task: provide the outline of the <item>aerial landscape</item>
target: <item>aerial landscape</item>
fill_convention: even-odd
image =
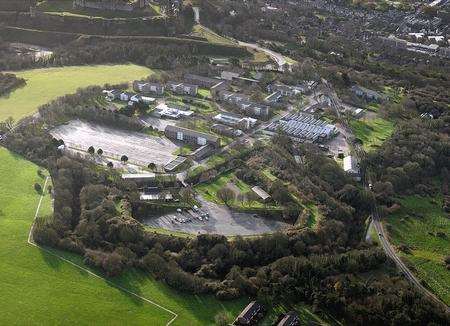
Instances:
[[[0,307],[0,325],[290,325],[450,325],[450,0],[0,0]]]

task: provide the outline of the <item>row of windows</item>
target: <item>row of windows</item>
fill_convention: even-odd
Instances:
[[[198,137],[186,136],[183,134],[183,132],[178,131],[176,135],[176,139],[180,141],[184,141],[184,140],[188,141],[191,140],[196,141],[197,145],[204,146],[202,145],[206,145],[207,141],[206,138],[202,137]]]

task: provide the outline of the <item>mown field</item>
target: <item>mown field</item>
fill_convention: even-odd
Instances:
[[[27,239],[39,199],[39,194],[33,189],[34,182],[43,185],[44,179],[37,175],[38,167],[0,147],[0,215],[0,304],[1,308],[0,325],[52,325],[56,324],[75,325],[165,325],[173,316],[169,313],[122,291],[101,279],[95,277],[50,254],[28,244]],[[220,311],[224,311],[234,317],[248,301],[244,299],[231,302],[220,302],[211,297],[181,294],[154,280],[141,272],[133,270],[112,281],[179,314],[173,325],[210,325],[214,323],[214,315]],[[45,194],[39,215],[51,214],[51,196]],[[60,253],[68,259],[82,264],[81,258],[64,253]]]
[[[36,111],[38,107],[62,95],[73,93],[79,88],[94,85],[116,84],[146,77],[152,73],[152,70],[141,66],[130,64],[124,65],[73,66],[27,70],[15,72],[17,76],[25,79],[27,83],[24,87],[17,89],[6,97],[0,97],[0,122],[10,116],[17,120],[31,114]]]
[[[394,130],[394,124],[391,122],[381,118],[376,118],[369,120],[355,120],[351,121],[350,126],[356,138],[362,142],[363,148],[367,151],[375,150],[386,140],[391,136]]]
[[[387,228],[390,237],[394,245],[398,246],[405,245],[410,248],[410,253],[401,252],[401,256],[412,266],[418,276],[448,305],[450,304],[450,271],[447,270],[444,261],[445,257],[450,254],[450,220],[442,208],[442,198],[438,197],[434,198],[427,198],[416,196],[402,198],[401,202],[403,207],[400,211],[392,215],[387,218]]]

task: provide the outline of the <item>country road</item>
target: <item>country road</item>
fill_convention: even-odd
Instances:
[[[387,256],[391,258],[394,261],[398,268],[409,281],[420,291],[439,305],[441,305],[450,314],[450,308],[443,302],[433,293],[422,285],[419,279],[414,275],[397,254],[392,246],[388,240],[387,234],[379,217],[377,216],[373,216],[373,224],[378,234],[380,242]]]
[[[248,43],[240,41],[237,41],[239,45],[259,51],[266,53],[269,56],[276,62],[280,69],[281,68],[287,63],[287,62],[284,56],[279,53],[273,51],[266,48],[260,46],[260,45],[253,43]]]

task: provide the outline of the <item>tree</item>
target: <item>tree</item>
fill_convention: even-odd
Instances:
[[[121,162],[126,163],[128,161],[128,157],[126,155],[122,155],[121,160]]]
[[[90,146],[88,149],[88,153],[92,155],[95,153],[95,150],[93,146]]]
[[[194,194],[191,188],[190,187],[186,187],[186,188],[181,189],[179,193],[182,200],[187,203],[191,202],[194,196]]]
[[[148,168],[153,171],[156,169],[156,164],[152,162],[148,164]]]
[[[35,183],[34,185],[34,189],[39,193],[43,192],[42,191],[42,188],[40,184],[39,183]]]
[[[235,198],[235,194],[232,189],[231,189],[227,187],[223,187],[217,191],[217,197],[222,201],[223,201],[225,205],[229,206],[230,202],[234,200]]]
[[[215,315],[214,320],[216,325],[221,326],[225,326],[230,324],[230,319],[228,315],[224,312],[219,312],[219,313]]]
[[[100,147],[97,151],[97,153],[99,156],[103,155],[103,151]]]
[[[109,168],[113,168],[113,164],[110,160],[107,164],[107,165]]]

